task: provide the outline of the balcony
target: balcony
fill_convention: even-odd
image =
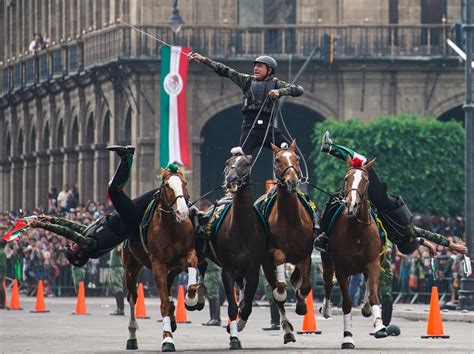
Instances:
[[[266,25],[246,27],[234,26],[195,26],[184,26],[176,38],[179,44],[213,58],[249,59],[262,54],[268,54],[284,60],[291,55],[295,58],[307,58],[314,48],[324,48],[324,34],[332,34],[334,40],[334,57],[336,61],[363,59],[380,59],[378,60],[441,58],[449,55],[454,57],[454,53],[447,50],[446,39],[451,34],[449,25],[359,25],[312,26],[294,25]],[[91,68],[124,59],[141,60],[160,60],[161,43],[123,25],[116,25],[105,29],[85,34],[77,40],[53,46],[34,55],[26,55],[22,58],[7,61],[0,69],[0,97],[11,93],[53,80],[61,79],[75,75]],[[172,33],[169,27],[164,24],[154,26],[139,26],[142,30],[166,42],[172,43]]]

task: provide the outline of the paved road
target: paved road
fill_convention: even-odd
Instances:
[[[110,298],[87,298],[87,308],[91,316],[74,316],[70,313],[75,309],[75,298],[46,298],[46,305],[50,313],[40,314],[30,313],[34,306],[34,298],[21,298],[24,311],[0,311],[0,351],[8,353],[17,352],[124,352],[128,332],[127,327],[128,321],[127,317],[113,317],[108,315],[114,308],[114,300]],[[353,325],[357,351],[378,352],[385,351],[400,352],[445,352],[449,351],[466,352],[474,352],[474,324],[468,323],[444,321],[445,334],[450,334],[451,339],[419,339],[426,330],[426,321],[412,321],[396,317],[393,322],[399,324],[402,329],[402,336],[377,340],[369,335],[371,328],[370,320],[355,315]],[[283,345],[283,332],[264,332],[260,329],[269,323],[269,311],[267,307],[255,307],[247,326],[240,336],[245,351],[268,353],[278,353],[334,352],[339,349],[342,333],[342,317],[337,315],[332,319],[326,320],[317,315],[317,325],[323,335],[297,335],[297,343]],[[179,324],[174,336],[177,351],[220,352],[228,352],[228,336],[223,328],[205,327],[200,324],[208,320],[208,311],[207,307],[201,312],[188,312],[188,319],[193,323],[187,324]],[[152,319],[139,320],[138,343],[140,351],[159,351],[161,347],[161,338],[162,324],[157,322],[159,315],[158,299],[146,299],[147,313]],[[297,330],[301,329],[302,319],[291,310],[289,316]],[[226,318],[225,305],[222,309],[223,322]]]

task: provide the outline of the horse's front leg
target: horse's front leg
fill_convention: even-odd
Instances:
[[[296,273],[298,268],[300,277],[299,282],[292,282],[295,289],[296,298],[297,302],[296,307],[296,313],[299,315],[305,315],[307,312],[306,302],[306,298],[311,290],[312,289],[311,282],[311,259],[312,258],[308,257],[296,267],[292,275]]]
[[[319,310],[321,314],[322,314],[324,318],[330,318],[332,314],[331,313],[331,304],[330,300],[332,289],[334,284],[333,280],[334,274],[334,263],[331,257],[328,253],[321,253],[321,256],[323,268],[323,278],[324,282],[325,296],[323,302],[323,306]]]
[[[200,303],[199,301],[198,290],[198,260],[196,250],[192,248],[186,256],[186,264],[188,268],[188,277],[187,292],[185,298],[185,306],[188,311],[201,310],[204,306],[204,301],[203,290]]]
[[[172,332],[176,329],[175,325],[173,330],[172,325],[172,320],[170,314],[170,312],[172,305],[169,298],[168,286],[167,282],[168,272],[168,266],[154,261],[152,264],[152,268],[156,286],[158,290],[159,295],[161,304],[160,308],[163,321],[163,330],[162,351],[164,352],[175,351],[175,349]]]
[[[272,256],[276,269],[276,273],[277,279],[276,288],[273,289],[273,297],[276,302],[285,302],[287,298],[286,283],[285,265],[286,261],[286,256],[284,252],[280,249],[276,249],[272,251]]]
[[[372,317],[374,329],[374,334],[375,338],[384,338],[388,335],[385,327],[382,320],[380,301],[379,302],[378,292],[380,273],[380,262],[377,260],[367,266],[368,283],[369,293],[369,302],[371,307],[372,313]]]
[[[340,273],[336,271],[337,280],[339,284],[343,299],[342,307],[343,313],[343,322],[344,324],[343,339],[341,347],[343,349],[354,349],[355,345],[353,340],[352,327],[352,314],[351,316],[352,302],[349,292],[348,280],[348,276],[344,274]]]
[[[238,322],[238,330],[239,332],[244,329],[252,310],[253,301],[256,291],[258,287],[259,275],[259,267],[253,271],[245,278],[244,297],[243,301],[244,305],[240,311],[240,318]]]
[[[238,306],[234,294],[234,287],[235,277],[227,270],[223,268],[222,271],[222,278],[228,304],[228,316],[230,320],[227,330],[230,335],[230,349],[233,350],[242,349],[241,343],[238,337],[238,328],[237,324]]]

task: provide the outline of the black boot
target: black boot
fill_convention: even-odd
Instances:
[[[1,281],[0,284],[0,309],[4,309],[6,308],[5,305],[6,293],[5,289],[3,285],[3,281]]]
[[[220,314],[220,304],[218,299],[209,299],[210,320],[206,323],[202,323],[202,325],[207,326],[219,326],[221,325]]]
[[[329,239],[325,232],[321,232],[316,238],[314,242],[314,248],[319,251],[322,252],[329,252]]]
[[[384,326],[388,326],[390,324],[392,317],[393,308],[393,304],[390,300],[389,302],[386,302],[382,303],[382,319]]]
[[[271,326],[270,324],[270,327],[262,328],[264,330],[280,330],[280,314],[278,308],[278,307],[274,301],[273,300],[270,304]]]
[[[115,311],[109,314],[111,315],[118,316],[124,316],[124,293],[122,292],[120,292],[115,294],[116,303],[117,307],[116,311]]]
[[[108,189],[109,193],[114,192],[120,192],[127,182],[130,176],[131,172],[131,168],[133,160],[133,156],[135,148],[132,146],[122,147],[124,146],[112,146],[107,148],[112,151],[114,151],[122,158],[118,166],[112,179],[109,184],[109,188]]]

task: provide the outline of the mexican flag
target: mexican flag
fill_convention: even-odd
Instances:
[[[35,219],[37,218],[36,216],[32,216],[30,217],[26,217],[18,219],[14,227],[1,238],[6,241],[12,241],[18,237],[21,233],[21,232],[26,230],[29,228],[29,224]]]
[[[163,46],[161,51],[162,55],[161,74],[161,113],[160,140],[160,167],[166,167],[169,163],[177,162],[189,168],[190,162],[186,101],[186,87],[188,64],[188,59],[184,53],[189,54],[191,49],[177,46]]]

